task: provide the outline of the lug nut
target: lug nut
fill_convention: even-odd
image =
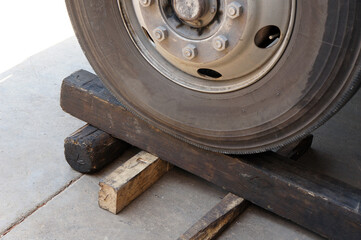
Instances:
[[[243,10],[242,5],[238,2],[235,1],[231,3],[227,6],[227,16],[233,19],[237,18],[238,17],[242,14]]]
[[[182,53],[185,58],[189,60],[190,60],[196,57],[197,55],[197,50],[196,46],[195,46],[192,44],[188,44],[187,46],[182,49]]]
[[[140,5],[144,7],[148,7],[152,4],[152,0],[139,0]]]
[[[162,26],[160,26],[153,30],[153,32],[154,38],[159,42],[160,42],[164,40],[168,37],[168,32],[166,28]]]
[[[228,39],[223,35],[221,35],[213,39],[212,44],[215,50],[220,51],[221,51],[225,50],[228,46]]]

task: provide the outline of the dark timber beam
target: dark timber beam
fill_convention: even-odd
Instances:
[[[66,138],[64,142],[64,149],[65,157],[69,165],[75,170],[82,173],[93,173],[98,171],[108,164],[112,162],[122,154],[129,146],[129,144],[113,137],[107,133],[99,129],[87,124]]]
[[[157,156],[162,159],[226,189],[231,192],[246,199],[255,204],[303,226],[323,236],[334,239],[360,239],[361,233],[361,190],[331,178],[318,174],[300,166],[295,162],[291,162],[275,153],[268,153],[246,156],[233,157],[200,149],[177,139],[151,126],[147,123],[137,118],[123,108],[119,102],[106,90],[98,78],[94,75],[85,71],[78,71],[63,81],[61,96],[61,105],[64,111],[114,136]]]

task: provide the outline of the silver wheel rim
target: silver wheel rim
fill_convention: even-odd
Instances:
[[[131,1],[119,1],[119,8],[128,32],[134,43],[147,61],[164,76],[175,83],[189,89],[201,92],[214,93],[222,93],[229,92],[244,88],[258,81],[272,69],[281,57],[286,48],[292,33],[296,9],[296,0],[261,0],[257,1],[243,0],[228,0],[224,1],[208,0],[133,0]],[[183,13],[174,9],[185,4],[193,4],[191,8],[186,9]],[[170,13],[169,6],[173,9],[175,17]],[[202,34],[196,33],[203,29]]]

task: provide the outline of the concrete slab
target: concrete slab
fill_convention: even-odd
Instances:
[[[303,240],[315,240],[324,239],[317,235],[310,232],[288,221],[255,206],[251,206],[219,237],[219,240],[229,240],[233,239],[252,240],[288,240],[292,239]]]
[[[99,208],[97,204],[98,181],[138,151],[134,148],[127,152],[103,172],[92,176],[88,175],[81,178],[43,207],[30,216],[22,223],[16,227],[3,238],[4,240],[17,239],[122,239],[126,240],[137,239],[176,239],[223,198],[226,193],[217,187],[179,169],[175,169],[168,173],[164,177],[119,214],[115,215]],[[320,239],[319,237],[287,221],[256,207],[250,207],[220,239]]]
[[[5,236],[4,239],[122,239],[175,239],[190,227],[197,219],[201,217],[223,198],[225,192],[198,178],[178,169],[172,170],[119,214],[115,215],[99,208],[97,204],[97,196],[99,188],[98,181],[125,160],[137,152],[133,149],[124,154],[118,161],[101,173],[93,176],[88,175],[83,177],[43,207],[30,216],[22,223]]]
[[[0,149],[0,186],[1,190],[0,199],[0,235],[14,223],[31,212],[74,179],[81,175],[71,170],[64,160],[63,147],[64,138],[84,123],[64,113],[59,106],[60,90],[62,79],[72,72],[81,68],[92,70],[81,51],[76,39],[73,37],[61,43],[29,58],[20,64],[7,71],[0,74],[0,130],[1,134]]]

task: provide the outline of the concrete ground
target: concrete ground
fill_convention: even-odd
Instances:
[[[7,239],[175,239],[217,203],[227,193],[217,187],[179,169],[172,170],[148,191],[130,205],[120,214],[116,216],[100,209],[97,204],[98,180],[138,151],[133,147],[109,167],[99,173],[92,175],[82,175],[72,170],[66,163],[63,153],[63,141],[65,137],[83,125],[84,123],[64,113],[59,106],[59,96],[62,79],[80,68],[92,71],[73,34],[64,5],[62,0],[52,1],[42,0],[24,1],[21,10],[18,1],[1,1],[0,6],[0,27],[6,34],[0,38],[0,131],[1,135],[0,148],[0,238]],[[300,161],[307,166],[361,188],[361,122],[361,91],[332,120],[315,132],[315,139],[312,149]],[[219,239],[321,239],[318,236],[294,224],[257,207],[251,206]]]

